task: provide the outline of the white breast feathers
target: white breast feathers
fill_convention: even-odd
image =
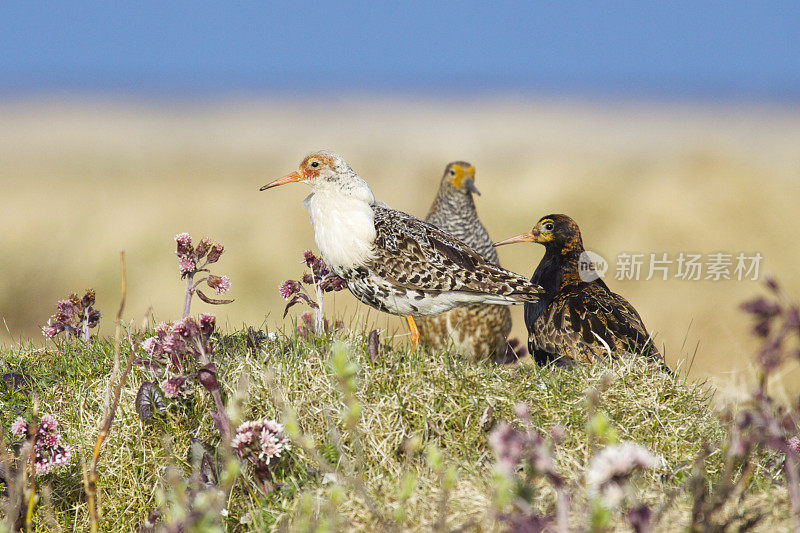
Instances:
[[[376,237],[373,211],[371,205],[373,201],[371,191],[368,195],[362,194],[353,194],[336,190],[325,189],[315,191],[305,199],[304,205],[309,211],[311,222],[314,228],[316,244],[328,266],[334,270],[342,268],[354,268],[365,264],[373,257],[372,251]]]

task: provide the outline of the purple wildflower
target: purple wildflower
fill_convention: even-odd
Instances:
[[[521,432],[514,429],[511,425],[503,421],[490,433],[488,441],[497,458],[497,466],[500,471],[507,476],[513,475],[517,468],[524,448],[526,444],[526,440]]]
[[[217,262],[222,254],[224,250],[224,246],[221,244],[214,244],[209,252],[206,260],[209,264]]]
[[[164,339],[162,346],[163,352],[168,354],[175,355],[179,355],[184,351],[186,347],[186,343],[181,338],[174,335],[170,335]]]
[[[187,257],[193,252],[193,248],[191,244],[191,238],[188,233],[184,232],[176,235],[174,239],[177,244],[176,254],[180,257]]]
[[[766,298],[760,297],[743,303],[739,306],[744,312],[756,315],[765,318],[769,318],[777,315],[780,313],[781,309],[779,305],[773,302],[768,301]]]
[[[49,414],[44,414],[41,418],[39,422],[39,428],[47,432],[54,431],[58,429],[58,424],[53,415]]]
[[[191,245],[191,238],[190,233],[184,232],[176,235],[173,239],[179,244],[177,245],[185,247]]]
[[[95,327],[99,322],[101,315],[100,311],[89,307],[86,317],[87,325],[90,329],[91,328]]]
[[[57,312],[54,316],[55,320],[62,322],[69,322],[75,313],[75,308],[69,300],[61,300],[57,302]]]
[[[211,274],[208,266],[218,261],[224,249],[222,244],[212,242],[209,238],[205,237],[193,248],[191,244],[191,238],[188,233],[182,233],[175,236],[177,244],[176,254],[179,258],[179,270],[182,278],[187,280],[184,298],[184,303],[182,316],[187,317],[190,313],[192,299],[195,294],[206,303],[217,305],[230,303],[234,300],[216,300],[208,297],[198,288],[199,284],[204,282],[219,294],[226,292],[231,287],[230,278],[226,276],[218,276]],[[210,273],[207,277],[195,282],[193,277],[200,272]]]
[[[198,337],[200,333],[200,327],[195,319],[191,317],[186,317],[175,321],[172,325],[171,333],[173,337],[180,338],[186,340]]]
[[[650,451],[635,442],[628,441],[608,446],[593,457],[587,469],[586,474],[587,485],[591,488],[597,488],[612,481],[616,481],[626,478],[636,470],[655,467],[657,461]]]
[[[346,287],[344,280],[332,274],[323,260],[315,255],[312,251],[306,250],[303,254],[303,260],[300,262],[310,268],[311,272],[305,272],[300,279],[302,281],[292,280],[286,280],[279,287],[279,292],[288,302],[284,310],[284,318],[291,307],[299,303],[304,303],[316,311],[314,321],[303,319],[305,324],[297,327],[297,334],[302,337],[307,337],[310,332],[323,334],[330,331],[328,322],[323,317],[323,297],[325,292],[338,291]],[[340,329],[337,324],[336,330]],[[303,286],[305,283],[309,288]]]
[[[100,312],[92,307],[95,302],[95,293],[94,289],[88,289],[81,299],[75,294],[71,294],[68,299],[58,301],[56,313],[52,316],[46,325],[42,327],[42,331],[45,336],[52,338],[63,331],[67,331],[68,335],[75,337],[82,336],[84,341],[89,341],[88,329],[97,326],[101,317]]]
[[[794,436],[789,438],[787,443],[788,449],[796,455],[800,457],[800,437]]]
[[[88,289],[85,293],[83,297],[81,298],[80,303],[81,307],[86,308],[93,306],[95,302],[96,294],[94,289]]]
[[[506,476],[513,476],[522,460],[534,472],[546,476],[555,487],[559,488],[563,485],[564,481],[556,470],[551,447],[539,433],[533,430],[519,431],[503,420],[489,435],[489,443],[497,458],[497,469]]]
[[[172,323],[171,334],[176,335],[183,337],[188,335],[188,330],[190,327],[189,323],[193,322],[193,318],[187,317],[176,320]]]
[[[71,454],[69,446],[65,445],[60,445],[46,446],[42,445],[35,448],[36,451],[34,463],[35,468],[38,475],[45,475],[58,467],[67,464],[71,458]]]
[[[212,314],[204,313],[199,315],[198,320],[200,330],[203,334],[207,336],[211,334],[215,327],[216,316]]]
[[[26,435],[28,426],[26,421],[21,417],[17,417],[15,421],[12,423],[11,428],[12,433],[19,438],[24,438]]]
[[[286,280],[280,285],[279,290],[280,294],[284,299],[288,299],[292,296],[300,291],[301,287],[300,283],[295,280]]]
[[[43,327],[42,330],[44,335],[50,338],[52,338],[56,335],[64,330],[64,326],[62,322],[54,322],[56,323],[49,324]]]
[[[69,446],[62,443],[62,436],[58,428],[58,423],[52,414],[45,414],[40,419],[34,439],[34,467],[38,475],[45,475],[57,467],[66,464],[71,457]],[[12,425],[12,431],[18,438],[26,438],[29,426],[27,422],[19,416]]]
[[[330,285],[330,291],[340,291],[346,288],[346,284],[345,280],[337,276],[331,276],[328,278]]]
[[[308,340],[310,336],[310,331],[308,327],[302,325],[298,325],[296,328],[297,336],[304,339]]]
[[[210,314],[202,314],[196,319],[189,317],[180,319],[172,323],[159,323],[155,329],[156,335],[148,338],[140,346],[152,357],[159,360],[163,364],[170,363],[178,368],[182,368],[185,360],[199,357],[201,348],[207,354],[213,352],[213,344],[210,338],[215,326],[215,316]]]
[[[142,342],[141,347],[152,357],[157,356],[156,350],[160,347],[156,337],[149,337]]]
[[[245,422],[237,428],[235,436],[231,441],[231,445],[242,458],[248,459],[258,466],[266,466],[278,461],[283,452],[292,449],[289,440],[283,433],[283,426],[275,421],[267,418]]]
[[[196,270],[196,265],[194,261],[189,257],[184,256],[180,258],[179,265],[179,270],[184,276],[193,272]]]
[[[169,398],[175,398],[185,396],[188,392],[186,385],[187,380],[186,376],[181,375],[165,379],[161,384],[161,388],[165,396]]]
[[[199,260],[204,257],[211,247],[211,241],[207,238],[203,238],[199,244],[196,247],[193,254],[195,260]]]
[[[217,294],[221,294],[225,292],[230,289],[231,285],[231,279],[227,276],[221,276],[209,275],[207,282],[208,286],[214,289]]]
[[[628,441],[608,446],[596,454],[591,460],[585,474],[587,483],[590,493],[599,495],[604,505],[608,508],[614,508],[621,502],[624,497],[623,483],[636,471],[655,467],[658,462],[651,452],[642,446],[632,441]]]

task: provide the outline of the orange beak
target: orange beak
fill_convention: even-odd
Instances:
[[[263,186],[258,190],[263,191],[275,187],[289,183],[294,182],[303,181],[303,176],[299,171],[295,171],[285,176],[271,182]]]
[[[533,231],[528,233],[524,233],[514,237],[501,241],[495,243],[492,245],[496,247],[502,245],[518,243],[525,242],[537,242],[537,236],[533,234]]]

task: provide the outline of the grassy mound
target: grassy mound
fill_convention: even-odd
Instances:
[[[671,375],[646,362],[635,361],[565,370],[524,365],[513,368],[468,362],[450,354],[384,348],[378,359],[369,359],[364,336],[352,335],[333,345],[321,338],[314,342],[275,334],[256,350],[248,347],[246,331],[220,337],[214,357],[233,423],[263,417],[287,421],[287,433],[303,434],[275,471],[276,490],[267,496],[257,490],[246,468],[232,487],[225,524],[229,530],[246,531],[273,527],[300,530],[313,528],[385,530],[395,528],[407,530],[500,529],[497,516],[504,503],[498,495],[494,456],[487,443],[488,431],[501,420],[516,421],[515,405],[527,404],[532,424],[543,433],[562,427],[564,436],[555,451],[556,468],[571,485],[573,501],[586,500],[583,472],[591,456],[602,443],[588,422],[607,424],[603,432],[642,444],[659,458],[659,466],[637,479],[638,498],[656,504],[675,492],[674,504],[665,509],[674,528],[687,521],[690,500],[681,488],[704,444],[715,450],[704,463],[709,480],[714,480],[723,464],[718,444],[725,438],[725,426],[711,409],[708,389]],[[40,413],[53,413],[60,422],[74,454],[71,464],[38,480],[49,488],[34,520],[38,530],[49,530],[48,519],[68,530],[86,530],[89,524],[79,459],[89,460],[101,417],[113,361],[113,342],[101,339],[89,345],[62,341],[40,350],[19,346],[3,353],[0,371],[20,373],[32,378],[26,386],[0,385],[0,408],[5,437],[15,416],[30,414],[35,402]],[[190,472],[186,452],[193,437],[215,445],[220,439],[210,414],[214,401],[197,385],[186,400],[168,400],[166,416],[142,422],[133,405],[141,382],[152,379],[147,371],[136,366],[121,395],[120,407],[100,461],[98,489],[102,514],[101,531],[134,530],[175,486],[174,472]],[[753,505],[771,506],[786,496],[766,482],[751,484]],[[535,506],[548,513],[555,505],[549,486],[540,483]],[[622,515],[612,518],[619,528],[624,526]],[[772,524],[788,519],[776,514]]]

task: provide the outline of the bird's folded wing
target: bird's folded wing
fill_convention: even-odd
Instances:
[[[382,205],[375,205],[376,255],[371,266],[379,275],[399,286],[427,291],[458,291],[490,293],[506,296],[517,295],[537,295],[542,290],[524,277],[487,262],[482,256],[454,237],[434,226],[405,213],[390,209]]]
[[[553,301],[546,312],[537,320],[533,337],[536,345],[542,349],[558,353],[570,353],[579,358],[590,357],[587,350],[599,355],[605,353],[609,349],[616,354],[622,352],[641,353],[646,347],[648,335],[639,314],[624,298],[595,284],[581,284],[575,288],[561,295]],[[660,354],[651,347],[650,357],[659,358]]]

